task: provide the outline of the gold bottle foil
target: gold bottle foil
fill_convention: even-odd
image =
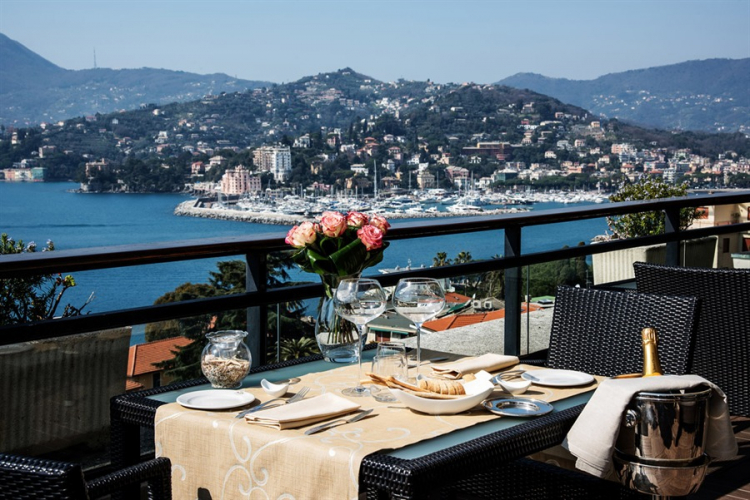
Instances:
[[[663,375],[660,363],[657,347],[658,339],[656,329],[652,328],[645,328],[641,331],[643,351],[643,370],[642,377],[655,376]]]

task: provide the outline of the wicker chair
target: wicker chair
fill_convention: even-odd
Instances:
[[[89,481],[85,479],[80,465],[71,463],[5,454],[0,454],[0,500],[84,500],[98,498],[118,491],[124,486],[146,482],[148,486],[148,498],[152,500],[171,500],[171,464],[168,458],[158,458],[123,469]]]
[[[689,354],[697,323],[697,299],[690,297],[680,297],[577,288],[563,286],[558,288],[554,308],[548,357],[542,364],[552,368],[577,370],[604,376],[641,372],[643,355],[640,331],[647,326],[656,328],[659,335],[658,349],[662,367],[667,374],[687,374]],[[484,498],[543,498],[585,499],[650,498],[613,482],[528,459],[521,459],[459,481],[441,495],[445,498],[473,499]]]
[[[688,370],[715,383],[727,394],[730,414],[741,416],[750,416],[750,270],[742,270],[672,267],[638,262],[634,264],[637,290],[643,292],[697,297],[699,301],[699,316],[694,349]]]

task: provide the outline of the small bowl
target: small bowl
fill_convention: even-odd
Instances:
[[[527,380],[511,381],[499,379],[497,382],[503,390],[513,395],[519,395],[525,393],[530,386],[532,381]]]
[[[283,396],[287,391],[290,383],[283,383],[277,384],[270,382],[266,379],[261,380],[261,386],[265,393],[271,397],[278,397]]]

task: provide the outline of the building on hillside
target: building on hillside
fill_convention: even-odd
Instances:
[[[271,172],[274,176],[274,180],[278,182],[286,182],[291,172],[291,148],[288,146],[276,145],[274,146],[264,146],[260,147],[254,151],[254,162],[256,167],[263,172]]]
[[[223,174],[221,182],[221,190],[224,195],[240,195],[248,193],[259,193],[261,190],[261,181],[259,176],[252,176],[244,166],[240,165],[233,169],[229,169]]]
[[[436,179],[435,175],[431,174],[427,169],[418,172],[416,181],[420,189],[431,189],[437,187]]]
[[[94,172],[107,172],[111,167],[110,162],[106,159],[103,158],[99,161],[85,162],[85,171],[86,177],[91,177]]]
[[[130,391],[158,387],[171,383],[173,379],[163,374],[163,369],[158,367],[160,363],[173,359],[176,351],[180,348],[191,344],[194,340],[181,336],[130,346],[126,377],[126,390]]]
[[[470,146],[462,148],[462,154],[469,156],[475,155],[488,156],[493,156],[499,160],[504,161],[510,152],[510,144],[503,142],[478,142],[475,147]]]

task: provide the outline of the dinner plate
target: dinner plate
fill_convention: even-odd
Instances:
[[[486,409],[495,414],[512,417],[530,417],[543,415],[551,412],[554,408],[551,404],[541,400],[526,398],[503,398],[484,401],[483,405]]]
[[[548,369],[546,370],[540,370],[528,371],[522,374],[521,377],[532,382],[534,384],[545,386],[558,387],[568,387],[585,385],[590,383],[595,380],[592,375],[582,372],[570,370],[554,369]]]
[[[254,401],[256,397],[252,394],[244,391],[238,391],[221,389],[206,390],[194,391],[180,395],[177,399],[178,403],[185,407],[193,409],[214,410],[230,409],[246,405]]]

